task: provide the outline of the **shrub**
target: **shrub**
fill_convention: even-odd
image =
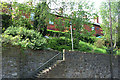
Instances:
[[[34,30],[29,30],[24,27],[15,27],[11,26],[13,27],[8,27],[2,36],[2,41],[4,44],[8,44],[9,43],[13,45],[19,45],[24,48],[38,49],[42,49],[45,48],[46,44],[47,43],[45,38],[43,38],[41,34],[38,32]]]
[[[99,48],[95,48],[94,51],[94,53],[106,53],[106,50],[104,49]]]
[[[5,14],[0,14],[1,17],[2,15],[2,32],[6,31],[4,30],[7,29],[12,23],[12,19],[11,15]]]
[[[93,44],[98,48],[103,48],[105,43],[105,41],[100,39],[99,39]]]
[[[59,37],[61,38],[53,38],[49,40],[48,41],[48,46],[46,47],[53,48],[51,49],[62,51],[62,49],[70,50],[71,48],[71,43],[70,39],[63,37]]]
[[[88,43],[95,44],[93,43],[97,40],[96,37],[87,37],[83,35],[85,34],[78,34],[77,37],[78,35],[77,39]]]
[[[88,43],[86,43],[82,41],[80,41],[79,44],[79,50],[82,51],[92,51],[93,50],[92,45],[91,45]]]
[[[117,55],[120,55],[120,48],[117,52]]]
[[[65,37],[61,37],[57,38],[53,37],[52,39],[48,40],[48,47],[56,50],[62,51],[62,49],[71,50],[72,42],[71,44],[71,39]],[[73,44],[74,49],[78,49],[79,47],[78,48],[79,44],[79,41],[76,39],[74,39],[73,42],[74,46]]]

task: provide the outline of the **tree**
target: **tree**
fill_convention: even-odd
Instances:
[[[27,4],[28,3],[21,3],[13,2],[12,5],[12,11],[11,9],[12,16],[13,26],[20,26],[25,27],[29,29],[32,29],[33,27],[30,22],[31,22],[31,16],[30,15],[33,11],[32,6]]]
[[[104,36],[104,38],[108,41],[112,40],[111,39],[111,34],[110,36],[111,32],[111,29],[109,25],[109,14],[110,12],[109,7],[109,3],[107,2],[103,2],[101,5],[100,10],[100,14],[102,18],[102,25],[101,26],[103,30]],[[112,37],[113,37],[112,41],[114,41],[114,47],[116,47],[116,43],[118,39],[117,35],[119,35],[117,33],[118,21],[117,22],[118,18],[117,20],[118,12],[118,5],[117,0],[115,1],[117,2],[111,2],[111,15],[112,29]]]
[[[34,11],[35,15],[34,27],[39,31],[40,31],[40,32],[44,37],[46,34],[47,28],[47,24],[51,15],[50,14],[50,10],[47,4],[45,3],[47,2],[41,2],[43,3],[38,3],[37,6],[36,6]]]
[[[120,34],[120,0],[118,3],[118,24],[117,31],[118,29],[118,34]],[[118,35],[118,43],[120,49],[120,35]]]
[[[88,2],[87,2],[83,0],[84,1],[81,1],[77,3],[73,3],[74,4],[76,5],[77,4],[78,8],[77,6],[77,9],[74,10],[74,6],[72,10],[72,5],[71,8],[72,12],[69,17],[71,17],[72,18],[71,23],[72,21],[73,28],[75,28],[74,32],[73,33],[74,38],[80,38],[78,37],[82,34],[85,34],[82,36],[87,37],[88,37],[88,38],[94,34],[94,31],[88,32],[89,31],[85,30],[84,25],[89,25],[91,27],[92,27],[91,24],[92,25],[90,21],[90,19],[92,19],[96,14],[97,13],[92,13],[93,9],[94,10],[93,6],[93,2],[92,4],[88,4]]]
[[[0,16],[2,16],[2,32],[4,32],[6,28],[7,29],[12,23],[12,17],[10,13],[11,6],[12,5],[5,2],[1,2],[0,4],[1,6],[1,10],[3,11],[0,12]]]

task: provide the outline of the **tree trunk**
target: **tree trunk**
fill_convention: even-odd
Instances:
[[[118,19],[118,29],[117,27],[118,35],[118,44],[120,41],[120,34],[119,36],[120,32],[120,1],[117,3],[119,3],[118,6],[118,12],[119,10]],[[120,47],[120,44],[119,45]]]
[[[112,26],[111,13],[111,4],[110,0],[109,1],[109,24],[111,32],[110,34],[111,40],[111,46],[110,59],[110,68],[111,76],[111,80],[113,78],[113,74],[112,65],[112,59],[113,49],[112,36]]]
[[[116,48],[116,43],[117,39],[116,32],[116,27],[115,29],[115,39],[114,48]]]

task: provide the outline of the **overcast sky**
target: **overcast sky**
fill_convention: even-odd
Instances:
[[[105,1],[105,0],[88,0],[92,2],[95,2],[95,5],[94,5],[96,9],[99,9],[100,4],[102,1]],[[29,0],[16,0],[17,1],[21,3],[25,2],[25,1],[29,1]],[[76,2],[80,0],[60,0],[60,1],[75,1]],[[1,1],[7,1],[8,3],[9,1],[15,1],[15,0],[1,0]],[[37,3],[39,0],[36,0]],[[40,0],[41,2],[42,0]],[[43,0],[44,1],[44,0]]]

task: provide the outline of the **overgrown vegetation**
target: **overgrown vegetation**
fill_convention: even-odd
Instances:
[[[12,25],[12,19],[11,15],[6,14],[2,13],[4,14],[0,14],[1,17],[2,15],[2,32],[4,32],[8,27]]]
[[[49,37],[52,39],[48,39],[48,46],[46,47],[51,48],[53,48],[51,49],[62,51],[63,49],[70,50],[71,50],[71,40],[69,38],[61,37],[57,38],[53,37]],[[84,42],[80,40],[74,39],[74,50],[85,52],[96,53],[106,53],[106,49],[105,51],[106,47],[99,48],[94,45],[93,45],[89,43]]]
[[[71,11],[73,12],[69,15],[66,14],[61,11],[58,15],[62,17],[61,19],[59,16],[59,18],[55,16],[56,15],[49,13],[51,12],[49,7],[47,3],[45,2],[39,3],[35,6],[31,5],[33,4],[27,5],[27,3],[21,4],[22,3],[13,2],[12,6],[13,10],[11,10],[11,14],[9,13],[9,17],[6,16],[8,16],[5,12],[2,24],[3,22],[3,29],[2,40],[3,45],[8,44],[14,45],[18,45],[24,48],[39,49],[50,48],[56,50],[62,51],[63,49],[70,50],[71,50],[72,43],[71,42],[71,35],[69,26],[71,21],[74,30],[73,31],[73,38],[74,50],[86,52],[95,53],[107,53],[106,50],[109,45],[107,47],[106,42],[107,40],[109,44],[109,41],[105,35],[104,38],[106,39],[101,38],[100,40],[92,35],[96,32],[94,31],[88,32],[84,27],[83,25],[85,24],[90,26],[91,24],[89,21],[91,17],[93,17],[98,16],[94,13],[91,13],[83,10],[84,5],[86,5],[85,7],[86,9],[90,9],[91,11],[94,9],[91,9],[92,5],[90,5],[90,8],[86,2],[82,2],[77,4],[73,2],[71,2],[71,5],[75,5],[75,4],[78,5],[78,10],[74,11],[72,6],[71,7]],[[49,30],[47,30],[48,22],[50,21],[54,22],[55,28],[59,29],[59,31]],[[50,38],[46,40],[44,37],[46,34],[49,35]],[[120,54],[120,50],[119,51],[118,49],[117,54]],[[105,25],[109,24],[106,21]],[[65,10],[65,8],[60,8],[63,10]],[[31,20],[31,17],[33,17],[33,20]],[[104,31],[104,34],[108,33]],[[117,22],[114,26],[116,27]],[[63,32],[65,30],[68,32]],[[107,29],[105,28],[103,27],[103,29]],[[30,15],[33,14],[33,16]],[[12,14],[12,18],[11,16]]]
[[[45,48],[45,47],[47,43],[45,38],[43,38],[41,34],[39,34],[41,33],[34,30],[28,30],[27,28],[23,27],[16,27],[10,26],[12,27],[8,27],[2,36],[2,43],[4,44],[19,45],[24,48],[38,49],[42,49]]]

